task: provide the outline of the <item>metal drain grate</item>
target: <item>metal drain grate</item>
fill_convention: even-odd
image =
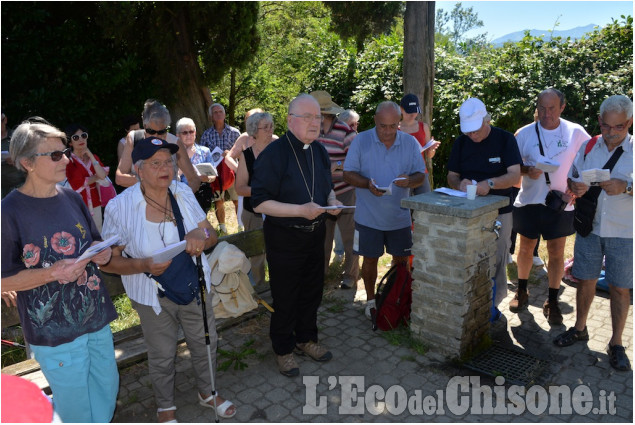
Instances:
[[[491,376],[503,376],[507,383],[525,386],[536,381],[539,376],[549,367],[549,361],[540,359],[517,349],[498,346],[493,346],[463,365],[472,370]]]

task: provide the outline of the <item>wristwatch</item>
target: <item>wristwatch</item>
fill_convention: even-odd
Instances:
[[[494,181],[490,179],[487,179],[487,183],[490,189],[493,189],[494,187]]]
[[[632,195],[633,191],[633,183],[628,181],[625,189],[623,193],[625,193],[631,195]]]

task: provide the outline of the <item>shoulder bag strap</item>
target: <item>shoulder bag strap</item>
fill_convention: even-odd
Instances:
[[[185,231],[183,222],[183,218],[176,200],[170,189],[168,189],[168,193],[177,226],[180,240],[183,240],[185,235]]]
[[[538,123],[536,121],[535,126],[535,130],[538,138],[540,154],[544,157],[544,151],[542,145],[538,127]],[[549,173],[545,172],[544,173],[547,185],[550,186],[550,182]]]
[[[615,151],[607,162],[602,168],[605,169],[609,169],[611,172],[614,167],[622,154],[624,152],[622,146],[619,146]],[[593,186],[583,195],[588,199],[597,200],[602,189],[598,186]]]

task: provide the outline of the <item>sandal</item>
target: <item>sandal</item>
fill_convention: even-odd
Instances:
[[[629,360],[625,352],[625,347],[618,345],[614,345],[612,346],[609,344],[607,352],[609,357],[610,365],[617,370],[622,371],[631,371],[631,366]]]
[[[237,409],[234,409],[234,413],[230,414],[225,413],[233,406],[236,407],[231,401],[227,400],[217,406],[217,411],[218,416],[224,419],[228,419],[233,417],[237,414]],[[204,407],[214,409],[213,404],[209,404],[210,400],[211,402],[215,396],[216,395],[211,395],[203,400],[202,396],[198,393],[199,404]]]
[[[177,410],[176,406],[170,406],[172,407],[164,408],[158,408],[157,411],[157,420],[161,423],[178,423],[177,419],[176,418],[171,420],[165,421],[159,421],[159,413],[160,413],[168,411],[175,411]]]
[[[578,341],[588,341],[589,337],[586,325],[584,330],[580,331],[576,330],[574,326],[565,332],[561,334],[555,339],[553,341],[554,344],[559,347],[566,347],[572,345]]]

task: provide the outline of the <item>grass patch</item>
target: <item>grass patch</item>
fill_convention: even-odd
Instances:
[[[23,361],[27,359],[26,348],[10,346],[2,344],[1,355],[1,368]],[[6,335],[3,329],[3,338],[23,345],[25,344],[24,338],[22,334],[20,326],[16,326],[9,329],[16,330]]]
[[[343,312],[348,301],[344,299],[336,297],[330,294],[323,295],[322,304],[326,306],[326,310],[333,313],[339,313]]]
[[[424,343],[415,339],[412,334],[409,327],[402,325],[397,328],[390,331],[381,332],[381,336],[392,345],[397,346],[404,346],[414,351],[420,355],[424,355],[428,350]]]
[[[125,293],[114,296],[112,300],[119,317],[109,324],[113,333],[139,325],[140,321],[139,317],[136,311],[132,308],[130,300],[127,295]]]

